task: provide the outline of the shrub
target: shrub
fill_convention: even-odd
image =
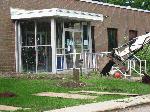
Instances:
[[[140,58],[142,60],[146,60],[147,62],[147,72],[149,72],[150,74],[150,46],[148,45],[144,46],[144,47],[141,51],[136,54],[136,56]]]

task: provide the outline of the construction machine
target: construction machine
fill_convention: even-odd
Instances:
[[[125,64],[126,61],[134,58],[136,53],[137,53],[142,50],[144,46],[149,45],[150,45],[150,32],[144,35],[140,36],[139,36],[135,38],[134,38],[130,41],[128,43],[124,44],[121,46],[117,48],[114,48],[108,56],[110,59],[109,61],[102,70],[101,73],[101,74],[106,75],[108,75],[114,65],[116,65],[120,68],[121,68],[126,65]],[[146,73],[143,73],[143,75],[148,77]]]

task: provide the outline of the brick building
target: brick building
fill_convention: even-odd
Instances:
[[[69,69],[74,68],[78,68],[79,66],[78,60],[82,58],[84,61],[84,67],[88,63],[90,67],[91,63],[95,63],[92,55],[87,56],[87,54],[110,51],[115,47],[119,46],[131,39],[137,36],[150,32],[150,11],[144,10],[128,7],[121,6],[98,2],[90,0],[0,0],[0,66],[0,71],[27,72],[51,72],[55,73],[59,70]]]

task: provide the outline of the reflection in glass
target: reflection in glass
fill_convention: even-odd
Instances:
[[[57,21],[56,24],[56,44],[57,50],[57,54],[62,54],[63,53],[62,44],[62,40],[63,28],[63,24],[62,23]]]
[[[36,56],[35,47],[24,47],[26,48],[22,48],[22,53],[21,57],[22,55],[22,60],[23,72],[35,72],[36,70]]]
[[[74,42],[73,43],[73,39],[72,35],[73,37],[72,32],[68,31],[66,31],[65,34],[65,52],[66,54],[71,53],[73,52]]]
[[[36,70],[40,71],[41,72],[51,72],[52,65],[51,60],[52,59],[51,52],[51,34],[50,23],[46,22],[39,22],[35,23],[34,21],[25,21],[21,22],[21,33],[22,47],[21,56],[22,66],[23,72],[37,72]],[[35,35],[35,31],[36,25],[37,23],[37,27],[36,38]]]
[[[50,72],[51,70],[51,47],[47,46],[42,46],[38,47],[38,71],[41,72]]]
[[[76,68],[80,68],[79,61],[81,58],[80,59],[80,54],[76,54],[76,59],[75,64]]]
[[[34,33],[35,31],[34,24],[35,26],[34,22],[21,22],[21,27],[22,31],[21,29],[22,33],[22,46],[34,46],[35,44],[35,34]]]
[[[66,57],[67,69],[72,68],[73,68],[73,54],[67,54]]]
[[[89,42],[88,32],[88,28],[87,25],[83,25],[83,50],[84,52],[88,52]]]
[[[81,36],[81,32],[75,32],[74,34],[74,38],[75,48],[77,53],[81,53],[82,51],[82,43]]]
[[[80,22],[72,21],[66,21],[68,22],[64,22],[64,27],[67,28],[77,29],[81,29],[81,23]]]
[[[39,23],[41,22],[37,23],[37,45],[50,45],[51,43],[51,37],[50,39],[51,35],[51,32],[50,23],[44,22]]]

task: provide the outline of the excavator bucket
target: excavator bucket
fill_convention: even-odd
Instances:
[[[103,76],[109,75],[109,73],[113,65],[115,64],[120,68],[124,66],[125,62],[129,59],[134,58],[134,55],[142,49],[143,47],[144,46],[150,43],[150,33],[143,35],[135,38],[129,42],[117,48],[114,48],[110,54],[107,56],[110,57],[110,61],[106,64],[104,68],[102,69],[101,74],[105,75]],[[145,74],[143,78],[143,82],[148,83],[150,84],[150,76],[146,74]]]

